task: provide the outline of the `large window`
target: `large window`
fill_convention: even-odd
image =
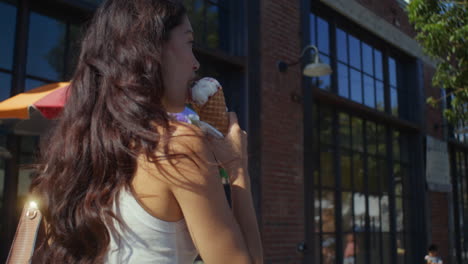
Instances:
[[[366,40],[362,40],[353,33],[349,32],[342,27],[330,23],[324,18],[311,14],[310,17],[310,29],[311,43],[317,46],[320,52],[320,57],[323,62],[329,64],[334,68],[335,80],[331,76],[327,76],[318,78],[313,78],[313,86],[326,90],[353,101],[379,111],[388,113],[398,117],[404,117],[407,113],[401,113],[400,104],[405,104],[404,100],[407,96],[402,84],[403,81],[399,73],[402,66],[397,59],[389,55],[385,55],[384,51],[380,48]]]
[[[185,0],[184,3],[187,9],[192,25],[195,30],[195,42],[200,45],[204,46],[211,49],[217,49],[228,50],[228,37],[224,35],[228,33],[229,13],[227,3],[230,1],[216,0]]]
[[[6,99],[10,96],[12,80],[13,61],[14,47],[16,24],[16,18],[17,8],[14,6],[5,2],[0,2],[0,69],[0,100]]]
[[[349,114],[327,106],[320,105],[314,109],[315,121],[314,141],[316,162],[314,167],[315,205],[316,263],[328,264],[334,263],[391,263],[391,255],[396,254],[398,263],[409,263],[408,223],[407,214],[408,195],[406,182],[409,175],[408,144],[406,135],[386,125]],[[390,224],[393,216],[397,224],[393,231]],[[397,246],[397,252],[391,252],[393,243]],[[391,203],[395,205],[395,212],[391,214]],[[337,248],[338,240],[343,248]],[[391,201],[392,193],[396,199]],[[391,188],[393,179],[395,188]],[[389,149],[393,154],[389,156]],[[339,255],[343,258],[340,262]]]
[[[50,82],[64,81],[70,78],[74,68],[79,51],[80,30],[79,26],[34,12],[31,12],[29,20],[28,52],[26,69],[27,77],[25,84],[25,90],[29,90]]]

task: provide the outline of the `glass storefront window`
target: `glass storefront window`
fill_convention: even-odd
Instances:
[[[14,6],[0,1],[0,48],[0,68],[7,70],[12,70],[13,62],[14,47],[16,23],[16,18],[17,8]]]
[[[229,24],[229,12],[224,1],[200,0],[184,0],[184,4],[187,9],[188,15],[195,32],[195,41],[197,44],[210,49],[219,49],[227,51],[229,50],[227,43],[225,34],[228,32]]]
[[[11,89],[12,78],[11,74],[0,72],[0,101],[4,100],[10,97]]]
[[[393,128],[390,140],[387,140],[387,126],[376,121],[372,121],[317,103],[316,113],[314,122],[321,131],[320,135],[337,135],[338,142],[327,136],[320,137],[319,142],[320,149],[317,153],[318,166],[320,170],[321,184],[315,184],[316,192],[322,196],[314,196],[320,203],[315,202],[315,213],[321,215],[320,230],[316,229],[323,236],[331,235],[342,242],[343,258],[337,261],[345,261],[347,256],[355,258],[353,263],[390,263],[390,256],[396,256],[397,252],[391,252],[391,238],[401,234],[402,238],[413,235],[408,228],[410,223],[406,213],[411,197],[405,190],[410,171],[410,162],[407,152],[409,143],[407,134]],[[321,248],[322,264],[327,258],[326,254],[331,249],[335,250],[335,246],[325,247],[322,240]],[[410,246],[402,240],[399,252],[408,252]],[[348,240],[354,243],[356,251],[354,255],[350,253]],[[390,188],[390,176],[394,177],[393,181],[396,185],[394,190]],[[393,154],[387,153],[387,143],[392,144]],[[390,212],[390,207],[392,203],[396,205],[395,215]],[[334,228],[335,224],[340,224],[342,234]],[[397,226],[391,229],[392,214]],[[341,210],[336,210],[333,204],[341,204]],[[395,200],[390,200],[391,193],[395,193]],[[411,256],[403,253],[402,260]],[[387,172],[388,168],[393,168],[393,173]],[[395,155],[396,159],[391,159],[388,155]],[[342,197],[338,202],[335,197]],[[336,128],[330,124],[337,124]]]
[[[33,76],[53,81],[60,80],[64,74],[66,31],[66,24],[58,20],[32,12],[30,18],[28,44],[27,75]]]

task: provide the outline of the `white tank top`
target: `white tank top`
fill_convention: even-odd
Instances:
[[[114,207],[114,211],[123,221],[129,229],[121,228],[119,224],[115,224],[116,229],[121,236],[120,242],[115,234],[111,233],[111,241],[106,263],[113,264],[144,264],[148,263],[167,264],[192,264],[198,254],[188,231],[185,219],[175,222],[168,222],[156,218],[143,209],[132,194],[127,191],[122,190],[120,194],[120,198]]]

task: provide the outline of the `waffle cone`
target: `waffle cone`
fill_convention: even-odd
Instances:
[[[220,89],[213,95],[209,99],[204,105],[200,106],[194,104],[193,107],[199,116],[201,121],[203,121],[211,125],[220,131],[223,135],[227,134],[229,126],[229,119],[226,106],[224,94],[222,89]]]

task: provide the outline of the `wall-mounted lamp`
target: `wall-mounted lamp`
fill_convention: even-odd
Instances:
[[[298,60],[298,61],[289,64],[282,61],[278,61],[277,64],[278,70],[281,72],[286,72],[289,66],[292,66],[300,63],[301,58],[303,57],[308,50],[313,49],[315,50],[313,62],[308,63],[303,70],[303,74],[308,77],[317,77],[331,74],[332,72],[330,65],[321,62],[320,59],[319,52],[317,47],[313,45],[308,45],[310,46],[305,47],[302,52]]]

